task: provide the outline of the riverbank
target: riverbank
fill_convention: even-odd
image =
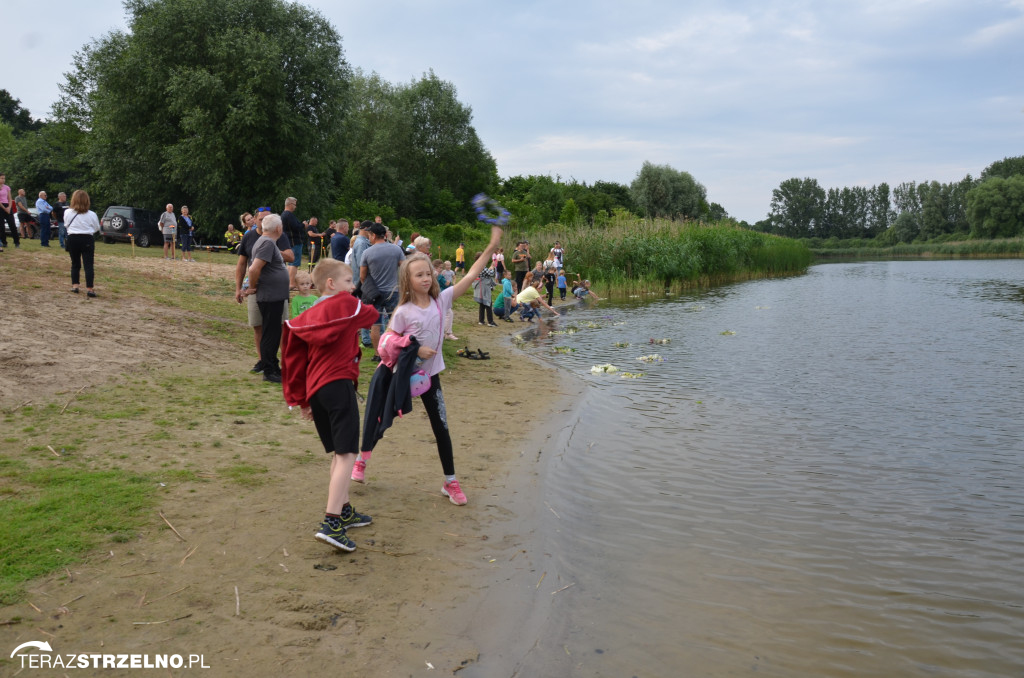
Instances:
[[[30,501],[33,490],[19,484],[24,474],[36,471],[125,471],[145,479],[152,497],[138,530],[112,536],[67,566],[28,583],[19,601],[0,609],[1,666],[18,670],[9,650],[27,641],[49,641],[55,653],[197,654],[219,676],[306,675],[340,671],[351,675],[409,675],[415,668],[454,671],[478,661],[479,649],[462,627],[496,578],[528,575],[531,523],[516,507],[537,504],[536,433],[523,423],[523,412],[555,413],[572,393],[551,370],[513,350],[507,336],[523,324],[479,328],[464,308],[457,311],[458,344],[490,352],[492,360],[455,363],[443,376],[459,476],[471,503],[457,508],[440,494],[441,474],[429,426],[420,407],[389,430],[368,467],[366,485],[353,486],[353,505],[375,517],[372,525],[352,531],[358,550],[342,556],[311,539],[323,511],[328,461],[311,426],[283,405],[278,390],[246,371],[253,361],[251,335],[228,326],[220,286],[229,286],[233,268],[228,261],[196,264],[98,256],[98,299],[67,293],[67,258],[28,247],[3,255],[0,284],[9,291],[0,350],[0,406],[4,413],[5,474],[0,483],[6,501]],[[194,290],[195,299],[160,299],[154,289]],[[204,295],[216,299],[219,309],[202,317]],[[51,524],[58,539],[61,521],[57,514]],[[233,323],[245,323],[240,307]]]

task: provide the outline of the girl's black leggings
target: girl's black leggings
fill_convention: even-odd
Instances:
[[[428,416],[437,445],[439,457],[442,465],[443,473],[447,476],[455,475],[455,471],[453,455],[453,446],[448,427],[445,403],[440,382],[439,375],[432,375],[430,388],[420,398]]]

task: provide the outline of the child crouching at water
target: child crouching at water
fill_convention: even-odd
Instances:
[[[430,378],[430,387],[420,397],[429,419],[436,442],[444,476],[444,481],[441,492],[455,505],[466,505],[467,499],[455,475],[453,448],[439,375],[446,367],[441,350],[443,339],[443,319],[445,311],[451,309],[454,299],[465,293],[490,260],[490,256],[500,241],[503,229],[492,225],[490,242],[466,274],[450,287],[440,292],[430,259],[420,252],[407,257],[399,268],[399,302],[391,318],[389,330],[403,336],[413,335],[419,344],[418,356],[423,362],[420,367]],[[369,454],[364,450],[357,461],[353,476],[358,482],[363,479]]]
[[[351,267],[337,260],[328,257],[317,264],[312,277],[322,296],[306,311],[285,323],[282,339],[282,382],[284,397],[289,406],[300,406],[303,418],[313,421],[326,453],[331,455],[329,490],[324,520],[315,534],[315,539],[341,551],[353,552],[357,546],[346,535],[347,528],[369,525],[373,519],[355,511],[349,502],[349,481],[359,448],[359,415],[356,392],[361,353],[358,340],[360,328],[369,328],[378,318],[378,312],[371,306],[365,306],[350,293],[355,289]]]

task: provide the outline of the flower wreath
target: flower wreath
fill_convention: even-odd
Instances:
[[[508,222],[510,215],[509,211],[505,209],[493,199],[482,193],[479,193],[473,199],[473,205],[479,220],[494,226],[504,227]]]

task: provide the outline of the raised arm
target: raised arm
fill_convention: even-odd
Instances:
[[[462,278],[454,285],[453,298],[457,298],[469,289],[473,281],[485,267],[490,260],[490,256],[500,243],[503,232],[500,226],[492,226],[490,241],[485,249]]]

